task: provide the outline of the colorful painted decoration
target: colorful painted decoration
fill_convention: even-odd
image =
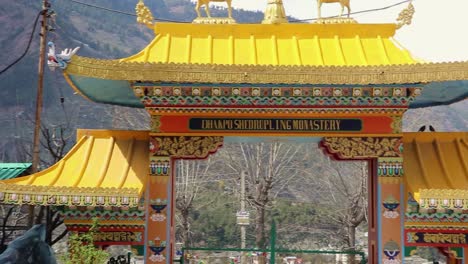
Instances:
[[[391,240],[384,244],[383,252],[386,257],[386,258],[383,259],[383,264],[399,264],[402,262],[397,258],[400,253],[400,246],[394,241]]]
[[[383,213],[383,215],[385,218],[394,219],[399,217],[399,213],[395,210],[399,207],[400,204],[394,197],[390,195],[384,200],[383,205],[383,206],[385,209]]]
[[[81,47],[77,47],[72,50],[73,49],[67,49],[63,50],[60,54],[56,54],[55,44],[52,42],[48,42],[48,44],[49,50],[47,55],[48,57],[47,65],[51,71],[54,71],[57,67],[63,70],[67,68],[68,64],[71,60],[72,56],[76,54],[80,48]]]

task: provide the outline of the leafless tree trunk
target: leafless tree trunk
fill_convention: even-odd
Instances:
[[[26,226],[26,215],[21,213],[21,206],[13,205],[0,205],[1,232],[0,245],[0,253],[6,248],[6,243],[11,239],[15,239],[15,233],[22,230],[25,230]]]
[[[356,229],[359,225],[367,220],[367,180],[368,174],[366,162],[346,162],[332,161],[323,155],[320,162],[322,168],[314,171],[310,171],[310,175],[320,180],[322,187],[322,195],[324,199],[324,203],[330,208],[327,213],[327,218],[337,224],[337,226],[342,227],[341,233],[343,234],[342,244],[349,250],[356,250]]]
[[[300,156],[302,145],[292,143],[274,142],[262,142],[257,144],[242,143],[227,145],[222,149],[216,157],[224,161],[234,174],[239,175],[242,171],[246,171],[246,188],[247,202],[256,211],[255,224],[255,243],[257,248],[265,248],[267,240],[266,223],[267,222],[266,215],[267,211],[272,205],[272,203],[279,194],[293,179],[295,179],[300,172],[297,168],[297,160],[303,160]]]
[[[201,193],[204,187],[211,178],[208,173],[213,161],[209,159],[207,160],[177,160],[176,183],[176,208],[179,213],[179,224],[181,227],[181,232],[180,237],[185,247],[189,247],[191,243],[190,216],[191,211],[194,209],[194,201]],[[202,207],[208,205],[206,204],[198,206]]]

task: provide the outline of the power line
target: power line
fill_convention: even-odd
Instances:
[[[18,58],[12,63],[7,66],[7,67],[0,71],[0,75],[7,71],[9,69],[20,61],[25,57],[29,50],[32,42],[37,25],[39,18],[43,13],[44,11],[41,10],[37,15],[35,19],[32,31],[26,48],[22,55]]]
[[[118,10],[108,8],[91,4],[75,0],[68,0],[74,3],[103,10],[110,12],[121,14],[129,16],[137,17],[137,15],[136,14]],[[156,18],[153,20],[158,21],[166,22],[183,23],[189,23],[191,22],[184,21],[172,20],[164,19],[160,19]]]
[[[372,12],[385,10],[402,4],[414,1],[415,0],[405,0],[391,5],[380,8],[371,9],[363,10],[355,12],[351,12],[350,14],[358,14]],[[309,18],[311,19],[307,19],[295,20],[289,22],[301,22],[318,20],[318,18]],[[325,17],[328,18],[335,18],[340,16],[332,16],[330,17]]]
[[[69,1],[86,6],[107,11],[125,15],[130,16],[136,17],[137,15],[136,14],[122,11],[103,7],[91,4],[85,3],[75,0],[69,0]],[[372,12],[385,10],[402,4],[410,2],[415,0],[406,0],[391,5],[380,8],[371,9],[363,10],[355,12],[351,12],[350,14],[358,14]],[[162,19],[158,19],[156,18],[153,20],[158,21],[166,22],[183,23],[190,23],[192,22],[175,20]],[[309,19],[293,20],[289,22],[298,22],[313,21],[319,19],[317,18],[311,18]],[[326,17],[329,18],[334,18],[339,16],[332,16],[330,17]]]

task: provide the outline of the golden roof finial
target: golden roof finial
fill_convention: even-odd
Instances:
[[[154,21],[154,18],[151,12],[148,7],[144,4],[143,0],[139,0],[139,1],[135,8],[137,16],[137,22],[148,26],[149,27],[153,26],[154,24],[153,19]]]
[[[283,5],[282,0],[268,0],[267,5],[267,7],[264,16],[264,20],[261,22],[264,24],[273,24],[288,23],[288,22]]]
[[[407,7],[400,12],[398,17],[397,20],[397,29],[399,29],[405,25],[410,25],[412,21],[413,16],[415,12],[415,9],[413,5],[412,6],[412,1],[410,1]]]

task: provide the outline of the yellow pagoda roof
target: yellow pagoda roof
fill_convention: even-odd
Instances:
[[[460,199],[468,202],[468,132],[446,133],[426,133],[404,133],[403,141],[404,143],[404,176],[406,183],[407,190],[415,195],[416,200],[434,198],[439,199]]]
[[[11,204],[26,204],[84,206],[127,206],[136,207],[144,190],[147,172],[148,132],[140,131],[130,131],[78,130],[78,141],[65,157],[57,163],[49,168],[29,176],[0,181],[0,201]]]
[[[151,43],[137,54],[123,59],[107,60],[74,56],[65,71],[65,76],[72,86],[82,82],[82,85],[89,85],[93,79],[127,81],[150,81],[196,83],[249,83],[253,84],[268,83],[295,84],[399,84],[462,80],[468,79],[468,62],[427,63],[419,61],[413,57],[393,39],[396,29],[396,24],[201,24],[179,23],[156,23],[153,27],[155,37]]]
[[[120,60],[120,62],[198,64],[237,65],[316,66],[355,66],[413,64],[417,62],[407,51],[399,46],[392,38],[396,29],[396,24],[283,24],[279,25],[267,24],[235,24],[229,25],[211,24],[156,23],[154,27],[155,39],[144,49],[136,55]]]

